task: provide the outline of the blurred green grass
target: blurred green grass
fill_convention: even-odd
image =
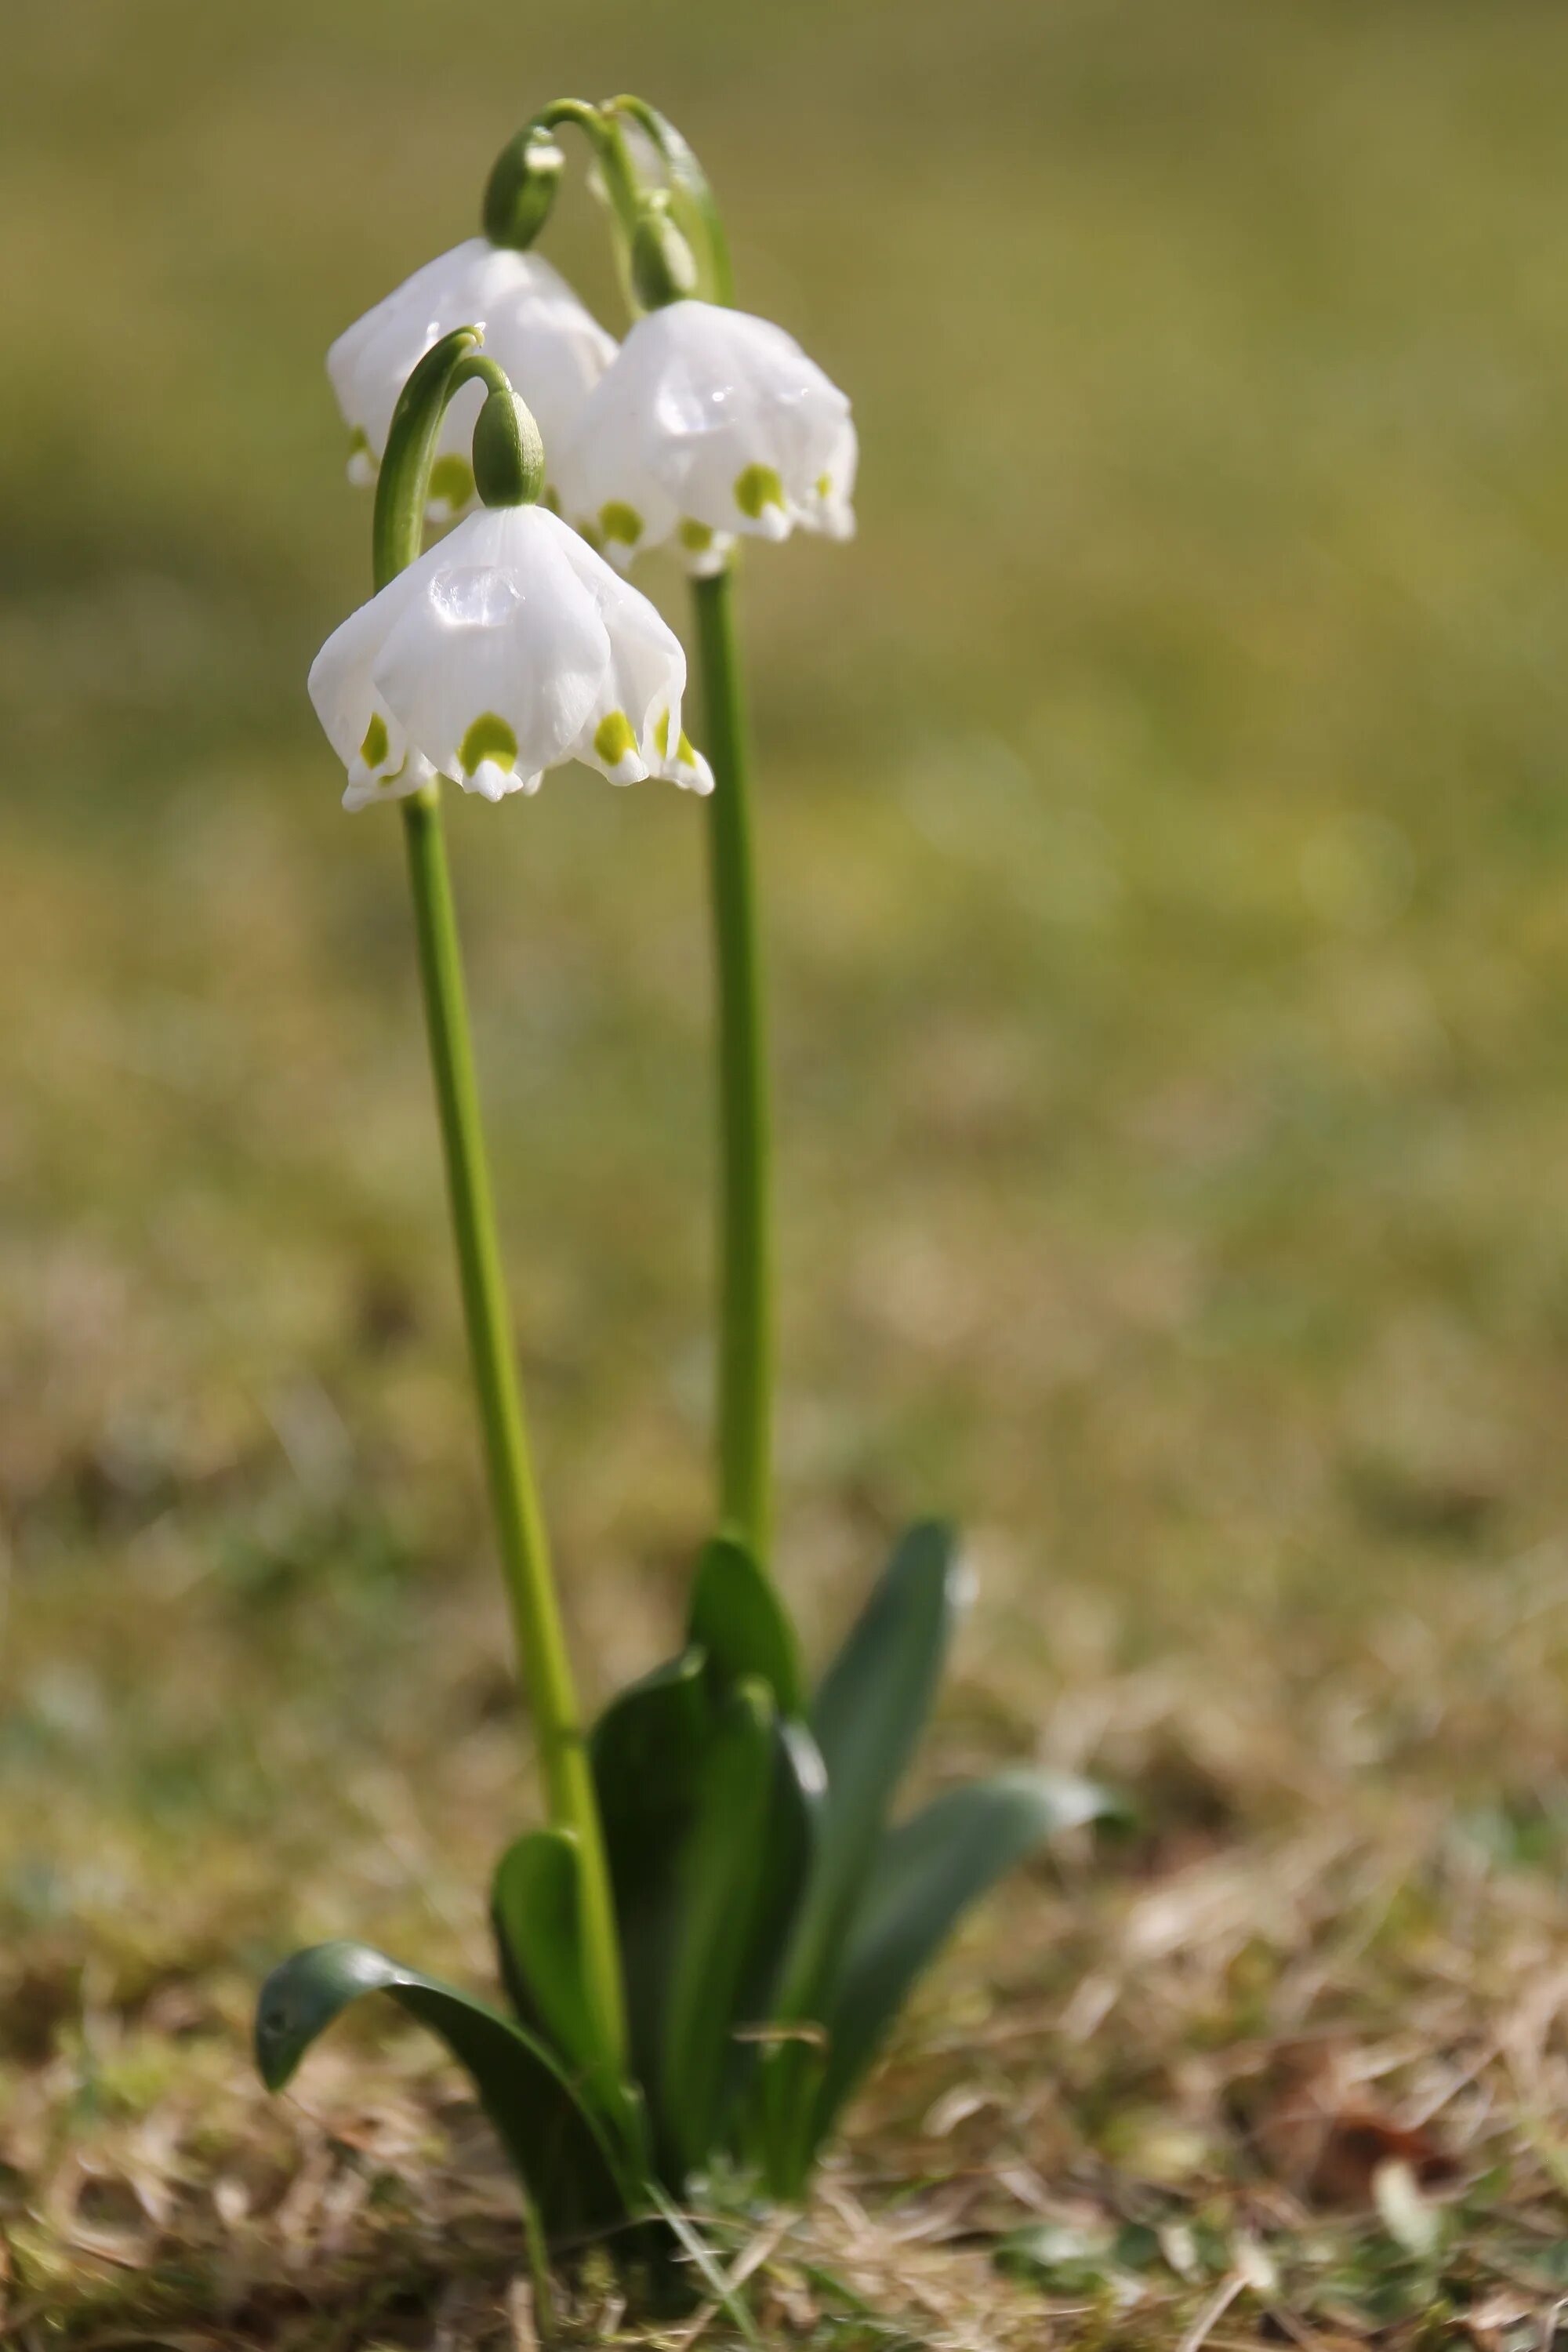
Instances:
[[[8,952],[0,961],[0,1481],[11,1562],[2,1674],[0,1909],[10,1953],[198,1970],[331,1927],[446,1934],[513,1811],[512,1725],[469,1430],[394,824],[346,817],[302,690],[310,656],[366,585],[368,506],[348,490],[321,356],[331,336],[424,257],[469,232],[487,161],[521,114],[560,89],[643,89],[688,130],[724,200],[744,300],[788,325],[855,397],[864,448],[859,540],[748,561],[781,1117],[784,1564],[815,1631],[840,1622],[889,1524],[937,1506],[974,1526],[987,1580],[952,1737],[1013,1746],[1066,1705],[1089,1748],[1137,1772],[1134,1735],[1082,1727],[1085,1681],[1172,1664],[1285,1744],[1245,1801],[1283,1813],[1339,1693],[1379,1771],[1481,1797],[1560,1776],[1568,1407],[1568,264],[1559,110],[1568,19],[1535,0],[1222,0],[578,6],[79,0],[10,26],[0,168],[10,364],[0,383],[0,656]],[[652,1657],[705,1508],[709,1170],[700,820],[689,804],[562,775],[533,805],[451,812],[504,1223],[544,1475],[591,1683]],[[547,246],[617,323],[596,220],[573,199]],[[1401,1657],[1438,1660],[1419,1699]]]

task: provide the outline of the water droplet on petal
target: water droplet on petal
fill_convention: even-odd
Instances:
[[[513,581],[504,572],[489,566],[457,569],[440,572],[430,585],[430,600],[437,612],[450,626],[468,628],[501,626],[511,620],[524,601]]]

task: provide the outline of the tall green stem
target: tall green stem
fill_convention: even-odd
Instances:
[[[751,818],[748,745],[734,619],[731,574],[727,571],[693,583],[706,710],[706,748],[716,776],[709,810],[710,878],[716,973],[721,1160],[720,1344],[718,1372],[718,1458],[722,1520],[766,1564],[771,1535],[771,1438],[773,1325],[770,1188],[770,1114]]]
[[[581,1864],[584,1958],[607,2053],[620,2064],[626,2040],[618,1942],[602,1830],[530,1453],[499,1247],[437,785],[431,784],[402,803],[426,1015],[467,1330],[500,1560],[552,1823],[574,1834]],[[463,330],[435,348],[405,386],[388,441],[375,518],[375,566],[378,589],[417,554],[432,455],[445,403],[463,380],[500,374],[472,352],[478,337]]]
[[[614,1912],[598,1813],[529,1448],[499,1249],[473,1061],[456,919],[437,793],[429,787],[403,803],[408,870],[416,919],[421,979],[468,1337],[501,1565],[521,1665],[535,1733],[550,1820],[575,1834],[582,1864],[585,1955],[609,2045],[619,2056],[624,2042],[623,2003]]]

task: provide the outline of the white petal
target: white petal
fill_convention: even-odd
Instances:
[[[328,373],[345,420],[364,439],[370,457],[380,457],[398,395],[417,361],[442,335],[467,324],[483,329],[488,351],[500,361],[537,417],[549,456],[566,442],[589,392],[603,373],[616,348],[558,273],[538,256],[492,246],[483,237],[471,239],[424,266],[336,340],[328,353]],[[472,429],[484,394],[478,384],[465,388],[448,407],[437,448],[438,479],[431,509],[442,520],[466,509],[472,502],[471,476],[465,486]]]
[[[573,747],[573,755],[620,783],[667,771],[667,745],[679,740],[687,667],[684,647],[648,600],[617,576],[582,540],[563,532],[574,570],[601,612],[611,648],[610,664],[598,698]]]
[[[420,562],[427,569],[418,594],[405,602],[374,659],[371,680],[420,751],[456,782],[469,780],[488,757],[521,777],[531,776],[564,758],[599,696],[610,667],[610,644],[596,602],[582,584],[562,545],[572,537],[559,520],[535,506],[485,509],[468,519]]]
[[[782,330],[751,315],[697,301],[681,301],[650,313],[637,323],[587,403],[561,474],[569,512],[580,524],[604,531],[605,509],[629,508],[640,520],[638,548],[699,525],[712,532],[782,539],[798,520],[816,529],[845,530],[855,445],[847,399]],[[687,549],[698,571],[720,568],[723,559],[709,549]]]
[[[637,554],[671,536],[680,521],[679,508],[642,458],[639,436],[646,394],[640,374],[635,370],[623,373],[617,358],[590,395],[559,459],[550,466],[566,518],[622,570]]]
[[[858,467],[858,440],[853,424],[847,416],[830,457],[813,485],[812,498],[805,503],[799,520],[803,527],[837,540],[852,539],[856,528],[852,499]]]
[[[419,593],[421,570],[430,562],[428,553],[341,624],[320,651],[309,674],[308,691],[325,732],[346,769],[359,760],[372,722],[379,714],[391,729],[396,725],[372,685],[372,671],[386,635],[405,602]]]
[[[462,778],[464,788],[496,803],[519,784],[514,770],[503,767],[494,759],[485,759],[479,762],[472,773]]]
[[[711,772],[681,730],[686,661],[682,646],[655,609],[557,517],[538,507],[488,509],[465,520],[336,630],[312,667],[310,684],[316,709],[349,773],[345,804],[354,808],[417,790],[438,772],[489,800],[538,791],[543,770],[575,756],[620,783],[658,772],[695,792],[710,789]]]
[[[682,788],[691,791],[700,796],[708,796],[714,789],[713,772],[706,757],[682,734],[660,772]]]
[[[736,543],[735,534],[713,530],[689,520],[683,521],[677,534],[676,544],[688,576],[698,579],[716,576],[727,568]]]
[[[390,769],[373,770],[362,758],[351,764],[342,803],[344,809],[353,813],[374,804],[411,796],[437,779],[437,771],[404,740],[399,763]]]

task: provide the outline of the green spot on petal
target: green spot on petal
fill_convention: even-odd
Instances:
[[[595,751],[608,767],[616,767],[629,754],[636,754],[637,740],[626,714],[619,709],[608,714],[599,724],[594,739]]]
[[[759,520],[764,508],[771,503],[784,509],[784,499],[782,480],[774,468],[755,462],[745,467],[736,478],[734,491],[736,505],[742,514],[753,520]]]
[[[679,738],[676,755],[678,761],[689,764],[695,764],[698,756],[688,734],[683,730]]]
[[[605,541],[633,546],[642,535],[644,525],[640,514],[627,503],[612,500],[602,507],[599,516],[599,525]]]
[[[711,548],[715,533],[710,526],[689,517],[680,522],[678,535],[681,545],[691,553],[704,553]]]
[[[472,776],[486,760],[492,760],[504,768],[515,767],[518,747],[514,733],[505,720],[493,712],[486,712],[476,719],[465,732],[458,752],[459,762],[466,775]]]
[[[442,500],[453,513],[460,511],[472,499],[475,489],[475,480],[471,467],[464,457],[454,454],[439,457],[430,471],[428,494],[430,501]]]
[[[827,499],[832,489],[832,478],[828,473],[825,472],[816,477],[816,494],[823,499]]]
[[[654,740],[661,759],[668,756],[670,719],[670,712],[666,709],[659,716],[654,727]]]
[[[374,713],[371,719],[361,749],[360,755],[366,767],[372,770],[379,769],[386,760],[389,751],[389,734],[384,717],[379,713]]]

